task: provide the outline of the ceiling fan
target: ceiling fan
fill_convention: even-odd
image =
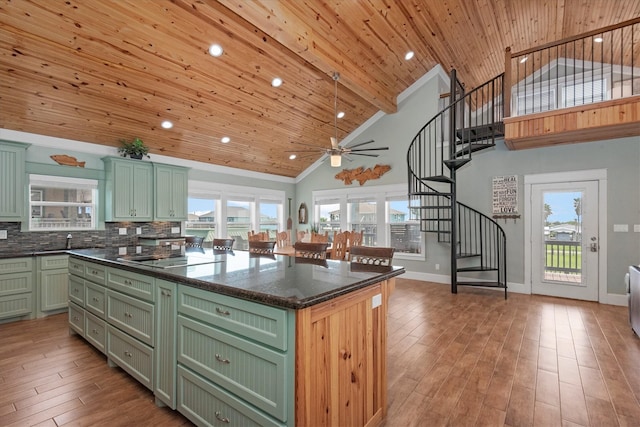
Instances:
[[[298,144],[316,148],[323,152],[330,158],[331,166],[334,167],[340,167],[342,157],[344,157],[351,162],[353,159],[349,156],[360,156],[377,157],[380,155],[369,153],[372,151],[389,150],[389,147],[367,148],[357,148],[374,142],[374,140],[359,143],[348,147],[339,145],[337,135],[337,117],[338,113],[337,108],[337,83],[340,77],[339,73],[334,72],[333,76],[334,84],[334,127],[335,135],[330,138],[331,144],[331,148],[321,148],[314,145],[299,143]],[[306,150],[302,153],[314,153],[317,151]]]

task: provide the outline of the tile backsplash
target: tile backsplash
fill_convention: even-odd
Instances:
[[[132,247],[136,245],[138,228],[141,235],[161,235],[169,237],[177,237],[181,233],[171,233],[171,229],[176,227],[180,229],[181,222],[156,222],[146,223],[130,222],[118,223],[110,222],[105,224],[105,230],[97,230],[83,231],[79,230],[65,231],[37,231],[21,232],[21,222],[0,222],[0,230],[7,230],[7,239],[0,240],[0,253],[14,253],[45,251],[65,249],[68,234],[72,234],[71,249],[103,247],[109,248],[114,247]],[[127,234],[120,234],[120,229],[125,229]]]

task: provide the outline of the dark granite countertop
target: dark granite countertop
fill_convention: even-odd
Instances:
[[[27,250],[11,252],[0,252],[0,259],[16,258],[21,257],[39,256],[43,256],[63,254],[71,251],[67,249],[52,249],[50,250]]]
[[[315,264],[308,261],[282,255],[264,256],[257,256],[244,251],[236,251],[232,253],[216,253],[210,249],[184,254],[174,265],[189,263],[194,265],[182,266],[151,266],[138,263],[135,256],[122,256],[104,249],[69,250],[70,255],[108,266],[114,266],[122,269],[145,274],[177,283],[277,307],[295,309],[302,309],[404,273],[404,267],[351,266],[349,262],[329,260]]]

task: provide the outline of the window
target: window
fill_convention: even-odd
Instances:
[[[37,175],[31,174],[29,184],[29,191],[30,195],[29,204],[30,217],[29,230],[89,230],[96,229],[96,215],[95,217],[98,184],[97,180],[51,176]]]
[[[390,246],[396,248],[396,258],[413,259],[424,259],[424,233],[420,232],[420,225],[415,208],[410,208],[405,185],[400,184],[361,188],[323,190],[313,191],[314,216],[311,222],[318,222],[320,226],[320,232],[328,231],[331,238],[334,231],[341,231],[350,230],[363,231],[363,244],[369,246]]]
[[[375,199],[366,198],[364,199],[350,199],[347,204],[348,217],[347,220],[347,227],[350,231],[363,232],[363,245],[368,246],[377,246],[377,204]]]
[[[585,83],[567,84],[562,90],[565,107],[569,107],[604,101],[605,99],[605,80],[593,80]]]
[[[202,237],[204,238],[203,245],[206,247],[210,247],[216,235],[217,217],[220,202],[219,197],[211,196],[204,196],[200,197],[188,197],[188,219],[185,225],[185,230],[187,235]]]
[[[416,212],[412,213],[410,208],[408,199],[400,197],[391,197],[387,199],[386,208],[390,242],[390,246],[394,247],[397,253],[422,254],[422,235]]]
[[[269,236],[275,238],[276,232],[281,230],[279,225],[283,223],[282,219],[283,207],[282,202],[267,199],[259,201],[259,210],[260,214],[259,221],[259,231],[269,231]]]
[[[248,245],[240,245],[239,242],[247,239],[249,231],[253,230],[251,219],[251,213],[254,206],[253,202],[242,200],[237,200],[231,199],[226,201],[226,212],[227,234],[230,237],[236,239],[236,248],[241,249],[248,249]]]

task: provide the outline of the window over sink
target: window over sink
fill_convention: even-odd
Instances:
[[[34,231],[77,230],[89,230],[96,229],[96,205],[98,190],[98,181],[90,179],[41,175],[31,174],[29,180],[29,210],[30,214],[29,225],[29,230]]]

